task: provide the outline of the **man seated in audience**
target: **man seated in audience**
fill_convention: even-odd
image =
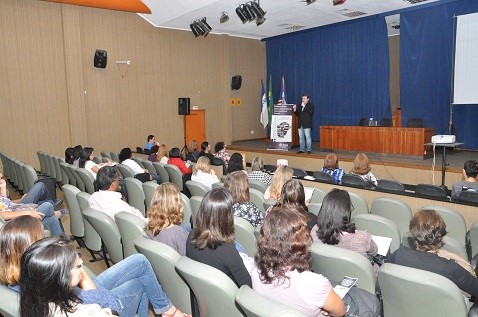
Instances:
[[[208,157],[210,161],[211,165],[212,164],[214,159],[214,155],[210,152],[210,146],[209,142],[205,141],[201,143],[201,152],[199,153],[199,157],[204,156]]]
[[[451,195],[451,199],[459,199],[459,194],[463,191],[478,191],[478,184],[476,180],[478,173],[478,161],[474,160],[468,160],[464,163],[463,174],[465,181],[454,183],[452,188]]]
[[[100,168],[97,174],[96,183],[98,191],[92,194],[89,200],[89,204],[91,208],[101,211],[114,220],[114,215],[122,211],[130,213],[146,221],[148,221],[139,210],[133,207],[124,201],[120,192],[118,192],[119,186],[120,174],[116,167],[112,166],[105,166]]]
[[[157,142],[154,135],[148,135],[147,140],[147,142],[145,146],[145,150],[146,150],[150,151],[153,146],[156,145],[160,146],[159,142]]]

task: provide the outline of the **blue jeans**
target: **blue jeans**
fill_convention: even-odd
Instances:
[[[305,152],[305,145],[307,150],[308,151],[312,151],[311,129],[312,128],[302,128],[302,127],[298,129],[299,138],[300,150],[300,151]]]
[[[160,314],[169,310],[173,305],[162,289],[150,264],[144,255],[140,254],[135,254],[126,258],[108,269],[93,279],[95,285],[108,289],[120,304],[121,310],[117,312],[122,316],[131,317],[137,313],[140,317],[148,317],[148,300],[152,304],[155,314]]]
[[[41,182],[38,182],[31,188],[29,192],[25,195],[20,202],[20,203],[29,204],[35,204],[40,205],[44,202],[51,202],[54,207],[54,203],[47,188],[45,184]]]
[[[63,230],[59,219],[55,217],[54,212],[54,207],[52,203],[48,202],[44,202],[36,208],[37,211],[44,214],[45,216],[42,221],[43,226],[49,230],[52,236],[57,236],[63,233]]]

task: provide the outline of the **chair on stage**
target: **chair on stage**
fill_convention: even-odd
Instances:
[[[379,125],[383,127],[391,127],[392,125],[392,118],[387,117],[380,119],[380,123]]]
[[[407,127],[422,128],[423,128],[424,125],[423,120],[422,118],[409,118],[407,122]]]
[[[361,126],[367,126],[368,124],[368,119],[364,117],[362,118],[361,118],[358,125]]]

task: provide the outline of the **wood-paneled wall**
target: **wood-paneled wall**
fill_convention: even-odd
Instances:
[[[0,106],[3,122],[0,137],[0,149],[34,166],[39,166],[36,154],[37,149],[62,156],[65,148],[79,144],[94,147],[97,153],[103,150],[118,151],[123,147],[144,146],[147,134],[155,134],[157,139],[171,147],[183,145],[183,121],[177,110],[178,97],[190,97],[192,105],[206,110],[206,131],[209,142],[239,140],[254,137],[265,137],[265,133],[259,121],[260,79],[265,77],[266,66],[265,43],[255,40],[210,34],[207,38],[194,38],[191,32],[156,28],[136,14],[29,0],[2,0],[0,4],[0,55],[4,57],[0,61]],[[93,58],[96,48],[108,51],[108,66],[104,69],[93,68]],[[240,74],[243,80],[241,90],[231,91],[231,76]],[[242,106],[231,108],[229,98],[241,98]],[[116,64],[116,60],[131,60],[130,66]]]

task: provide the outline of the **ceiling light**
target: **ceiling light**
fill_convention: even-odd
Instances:
[[[252,9],[251,5],[247,3],[242,5],[244,14],[248,21],[254,21],[256,18],[256,16]]]
[[[200,35],[198,29],[196,27],[195,22],[194,22],[190,24],[190,27],[195,37],[201,36]]]
[[[236,11],[236,13],[244,25],[248,21],[247,17],[246,17],[243,9],[242,6],[238,6],[240,7],[237,7],[235,11]]]
[[[208,23],[206,21],[206,17],[205,17],[198,21],[197,20],[197,24],[204,30],[204,37],[206,37],[212,29]]]
[[[254,2],[250,2],[250,5],[255,14],[257,18],[262,18],[264,17],[266,13],[260,6],[257,2],[253,1]]]
[[[221,16],[220,19],[220,23],[226,23],[229,19],[228,13],[224,11],[223,11]]]

